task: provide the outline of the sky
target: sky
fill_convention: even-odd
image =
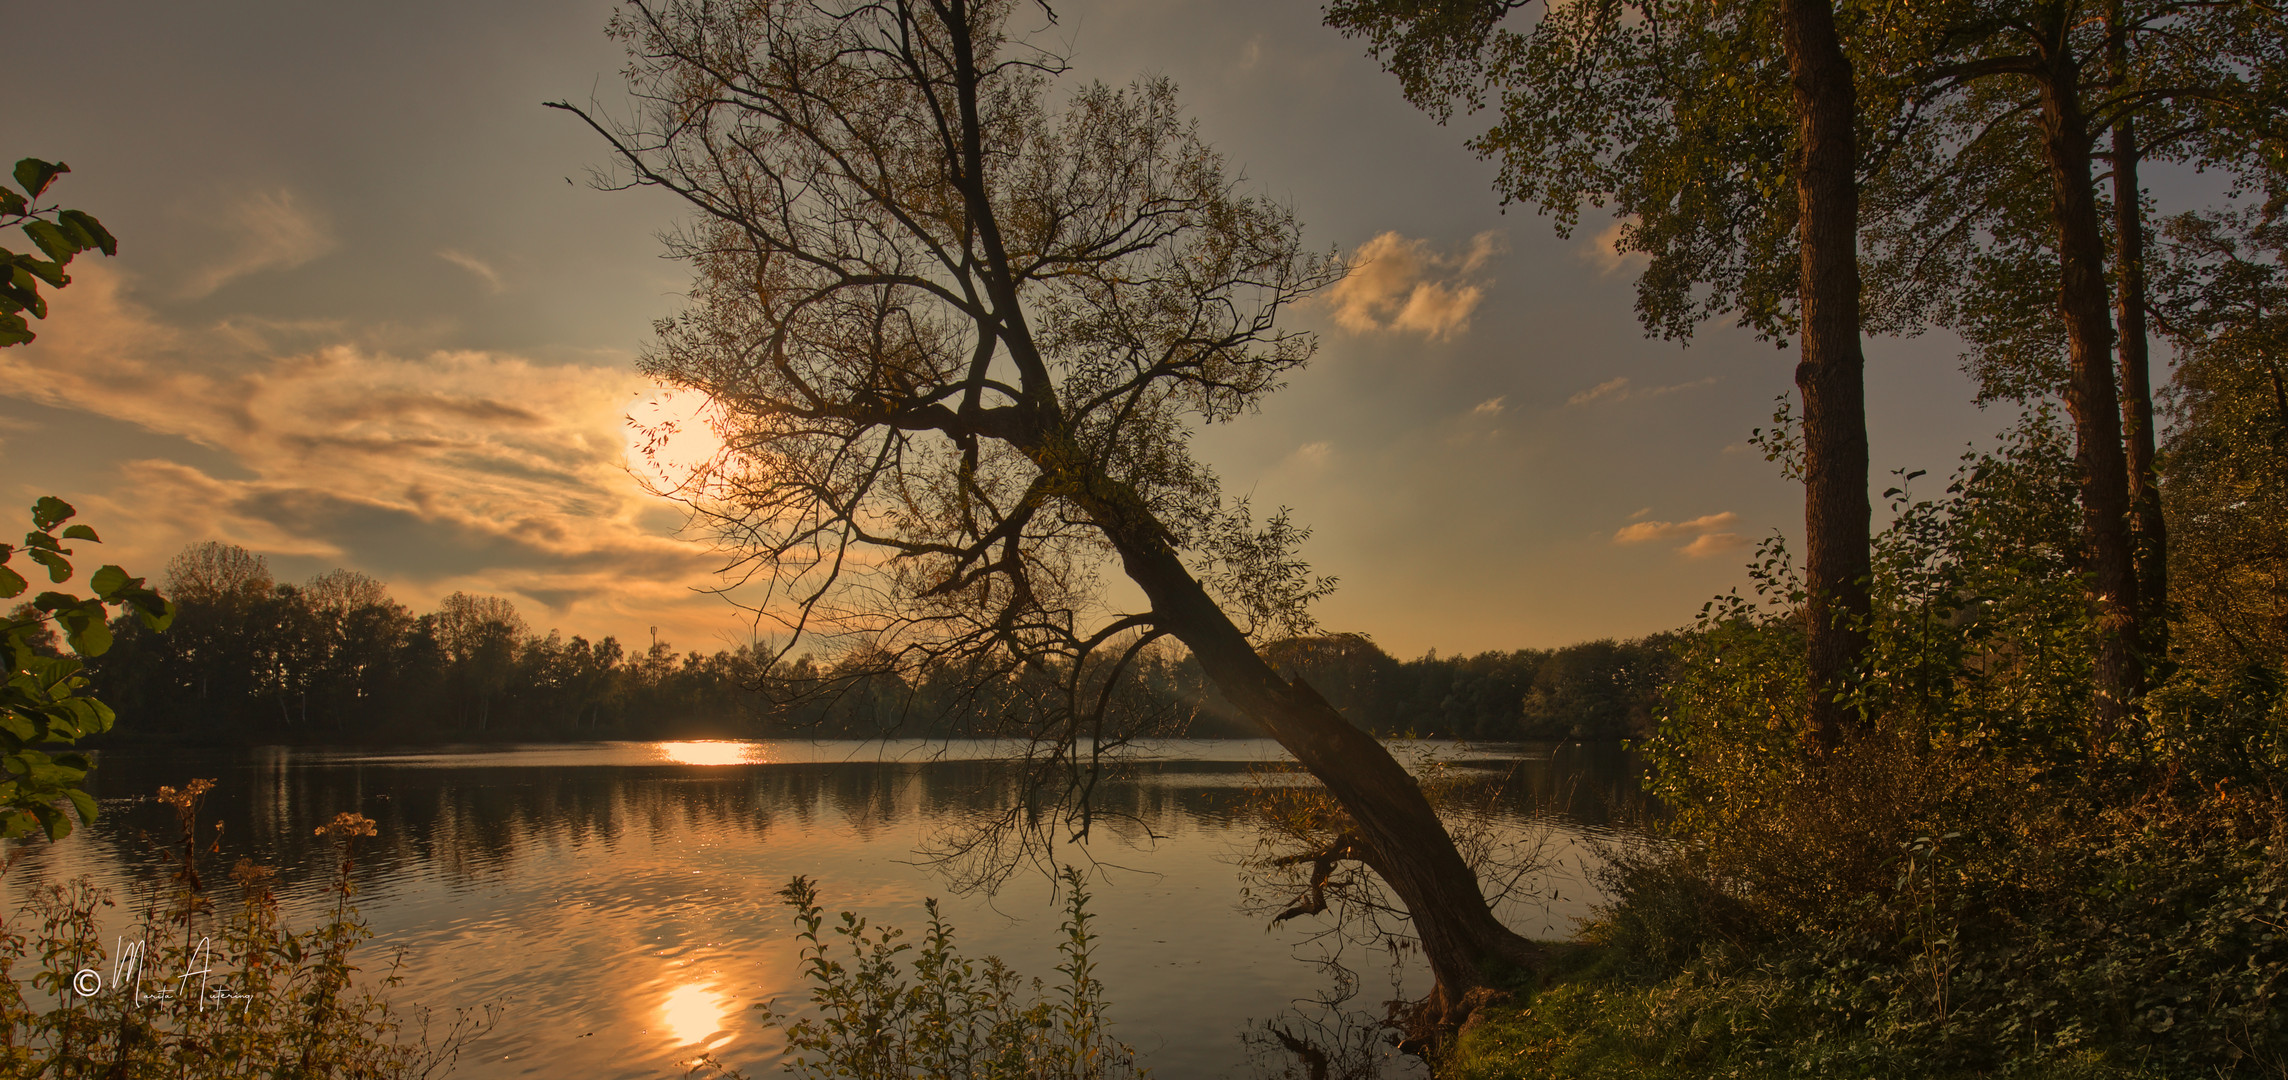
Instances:
[[[7,22],[75,47],[15,49],[10,85],[40,89],[13,107],[3,155],[66,161],[54,198],[98,216],[121,241],[117,258],[82,257],[34,343],[0,353],[0,505],[59,494],[106,536],[100,557],[155,578],[183,546],[214,538],[262,553],[281,582],[343,566],[373,574],[418,611],[455,589],[509,597],[532,628],[713,650],[745,640],[747,623],[713,589],[723,557],[683,531],[680,508],[645,491],[631,423],[687,412],[633,371],[656,319],[678,311],[689,273],[659,253],[680,209],[655,191],[598,191],[586,181],[607,148],[548,99],[616,104],[624,55],[604,34],[605,0],[78,0],[66,5],[0,0]],[[1163,75],[1246,184],[1294,206],[1311,247],[1352,256],[1360,271],[1295,311],[1291,325],[1319,334],[1319,354],[1256,414],[1201,432],[1196,447],[1234,493],[1314,529],[1303,555],[1340,586],[1316,611],[1326,629],[1366,633],[1396,656],[1545,647],[1687,626],[1709,597],[1740,585],[1759,538],[1801,535],[1801,493],[1745,442],[1792,386],[1794,355],[1715,323],[1687,345],[1645,338],[1633,312],[1635,261],[1614,257],[1595,218],[1566,238],[1528,208],[1500,206],[1491,166],[1464,147],[1483,117],[1440,126],[1409,105],[1360,46],[1321,26],[1316,3],[1185,0],[1059,0],[1053,29],[1074,63],[1061,88]],[[1951,338],[1868,341],[1869,420],[1875,468],[1945,471],[2008,420],[1975,407]]]

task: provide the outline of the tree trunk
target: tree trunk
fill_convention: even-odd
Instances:
[[[1812,696],[1808,731],[1818,745],[1832,745],[1852,719],[1851,710],[1838,699],[1852,688],[1866,644],[1865,621],[1869,613],[1870,509],[1867,488],[1869,463],[1864,400],[1864,360],[1860,336],[1860,276],[1857,262],[1856,103],[1853,71],[1838,42],[1830,0],[1788,0],[1784,7],[1784,43],[1790,68],[1801,151],[1797,181],[1801,268],[1802,342],[1796,381],[1803,399],[1806,501],[1807,663]]]
[[[2136,582],[2128,528],[2129,504],[2121,409],[2114,378],[2112,323],[2105,273],[2106,259],[2089,162],[2094,143],[2078,95],[2078,73],[2070,58],[2060,58],[2041,77],[2042,142],[2053,187],[2053,211],[2061,269],[2059,307],[2068,337],[2070,369],[2065,398],[2076,428],[2086,551],[2097,617],[2095,686],[2099,719],[2117,738],[2143,686],[2136,646],[2138,621]]]
[[[1082,500],[1122,558],[1126,574],[1150,598],[1155,623],[1168,629],[1192,651],[1216,689],[1259,724],[1323,784],[1349,815],[1371,855],[1366,860],[1404,904],[1438,983],[1427,1008],[1431,1022],[1451,1024],[1463,1019],[1468,992],[1484,984],[1489,966],[1535,967],[1544,957],[1541,947],[1502,925],[1491,913],[1479,883],[1416,782],[1377,739],[1352,724],[1305,683],[1284,681],[1261,657],[1165,542],[1165,529],[1127,492],[1104,495],[1100,484],[1096,496]]]
[[[2167,649],[2167,604],[2166,529],[2155,461],[2156,448],[2150,380],[2141,188],[2138,177],[2140,153],[2131,116],[2123,117],[2112,130],[2113,180],[2117,240],[2116,302],[2128,499],[2133,533],[2133,555],[2141,636],[2139,643],[2148,662],[2165,657]]]

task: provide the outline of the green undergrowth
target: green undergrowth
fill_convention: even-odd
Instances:
[[[1474,1080],[1509,1077],[1946,1077],[2113,1078],[2276,1077],[2288,1075],[2288,817],[2277,796],[2243,797],[2229,792],[2146,798],[2123,808],[1998,805],[1986,834],[1914,835],[1896,843],[1884,877],[1821,903],[1773,903],[1753,861],[1720,868],[1685,848],[1624,854],[1611,874],[1616,901],[1537,985],[1516,987],[1512,1001],[1483,1010],[1448,1050],[1439,1075]],[[1774,846],[1769,864],[1801,857]]]
[[[1754,591],[1717,598],[1680,642],[1656,735],[1644,742],[1649,790],[1667,811],[1650,840],[1614,853],[1605,883],[1608,903],[1565,962],[1473,1019],[1442,1057],[1442,1077],[2155,1078],[2288,1078],[2288,672],[2264,615],[2228,605],[2190,609],[2143,641],[2150,688],[2136,701],[2111,708],[2095,691],[2097,625],[2083,566],[2073,441],[2049,409],[2034,409],[1993,451],[1969,456],[1938,499],[1913,497],[1908,473],[1887,493],[1894,520],[1875,537],[1863,661],[1835,699],[1849,717],[1838,729],[1815,730],[1805,652],[1807,587],[1776,537],[1748,570]],[[1775,461],[1801,462],[1784,412],[1759,444]],[[2187,564],[2178,584],[2242,597],[2247,590]]]

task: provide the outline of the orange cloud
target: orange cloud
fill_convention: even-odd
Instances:
[[[1727,530],[1739,521],[1736,513],[1726,511],[1680,522],[1638,521],[1620,528],[1613,536],[1613,544],[1628,545],[1692,537],[1691,541],[1675,549],[1689,559],[1706,558],[1744,546],[1748,543],[1743,536]],[[1641,516],[1649,511],[1639,511],[1634,517]]]
[[[1713,385],[1719,380],[1713,376],[1683,383],[1644,388],[1632,387],[1630,379],[1624,376],[1615,378],[1571,395],[1567,402],[1569,407],[1578,407],[1600,400],[1620,401],[1663,396],[1674,393]]]
[[[1640,521],[1622,528],[1615,534],[1613,541],[1617,544],[1630,544],[1700,534],[1730,526],[1738,521],[1736,513],[1727,511],[1682,522]]]
[[[1483,298],[1485,282],[1468,280],[1504,247],[1497,233],[1479,233],[1464,252],[1439,255],[1424,239],[1408,239],[1393,231],[1378,235],[1352,252],[1351,271],[1326,294],[1338,325],[1355,333],[1393,332],[1418,334],[1430,340],[1448,340],[1467,329],[1469,318]]]
[[[1697,559],[1706,558],[1747,546],[1748,540],[1739,534],[1728,532],[1704,534],[1677,550],[1687,557]]]
[[[715,582],[705,547],[669,536],[680,516],[633,478],[626,415],[651,384],[624,367],[543,364],[504,353],[470,350],[400,354],[357,342],[340,326],[172,325],[129,298],[117,273],[98,263],[79,273],[34,344],[0,352],[0,376],[18,397],[123,422],[178,441],[183,451],[155,459],[148,450],[114,464],[106,486],[81,494],[83,515],[118,540],[104,555],[152,576],[182,544],[216,538],[309,566],[350,566],[382,577],[415,606],[454,590],[518,593],[550,610],[529,612],[532,625],[600,634],[662,623],[696,647],[732,622],[721,601],[692,591]],[[671,441],[671,463],[695,452],[687,437]]]
[[[1626,250],[1627,231],[1637,223],[1633,215],[1615,219],[1582,248],[1582,255],[1599,268],[1601,274],[1610,275],[1632,266],[1642,266],[1649,258],[1641,251]]]

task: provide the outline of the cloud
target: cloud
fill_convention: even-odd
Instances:
[[[1506,397],[1497,397],[1484,401],[1475,406],[1471,411],[1473,415],[1488,416],[1497,416],[1505,410],[1505,403]]]
[[[117,273],[99,264],[80,274],[36,344],[0,352],[0,379],[17,397],[121,421],[213,450],[214,459],[191,464],[184,455],[117,461],[110,486],[91,494],[81,510],[109,536],[133,525],[134,549],[105,554],[153,577],[177,547],[212,537],[269,555],[283,577],[343,565],[379,575],[415,606],[455,589],[530,596],[586,632],[619,632],[650,623],[713,628],[725,623],[722,603],[692,592],[714,580],[704,548],[660,534],[654,523],[662,503],[644,494],[627,468],[632,437],[622,417],[650,384],[624,367],[541,364],[513,355],[469,349],[400,354],[361,343],[307,344],[308,327],[277,336],[251,325],[174,326],[126,299]]]
[[[1637,521],[1621,528],[1612,536],[1615,545],[1629,545],[1691,537],[1690,541],[1675,550],[1689,558],[1705,558],[1743,546],[1747,541],[1738,534],[1727,530],[1739,521],[1736,513],[1726,511],[1681,522]],[[1630,516],[1640,517],[1649,512],[1648,508]]]
[[[1620,529],[1613,538],[1615,544],[1631,544],[1698,534],[1731,526],[1738,520],[1735,513],[1727,511],[1682,522],[1640,521]]]
[[[1712,376],[1684,383],[1644,388],[1633,387],[1628,377],[1618,377],[1572,395],[1567,402],[1568,407],[1578,407],[1600,400],[1622,401],[1635,399],[1652,398],[1713,385],[1718,381],[1717,377]]]
[[[490,293],[499,294],[504,288],[502,276],[494,267],[473,255],[451,249],[441,249],[436,253],[438,257],[469,272],[485,283]]]
[[[1618,377],[1586,390],[1575,393],[1567,401],[1568,406],[1577,407],[1605,397],[1618,394],[1624,395],[1630,380],[1626,377]]]
[[[1261,35],[1259,34],[1250,38],[1242,48],[1238,66],[1243,69],[1253,69],[1261,59]]]
[[[1395,232],[1384,232],[1356,249],[1351,256],[1352,270],[1327,293],[1337,324],[1354,333],[1394,332],[1418,334],[1429,340],[1448,340],[1468,329],[1469,318],[1483,298],[1485,282],[1469,279],[1504,248],[1499,236],[1491,232],[1477,234],[1464,252],[1443,255],[1432,250],[1427,240],[1406,238]]]
[[[336,246],[329,228],[319,216],[303,208],[293,191],[284,189],[250,195],[225,210],[223,217],[231,239],[219,257],[193,273],[180,292],[183,299],[198,299],[209,296],[233,280],[269,269],[289,269],[310,262]]]
[[[1703,559],[1747,546],[1746,538],[1736,533],[1721,532],[1702,535],[1677,550],[1688,558]]]
[[[1643,252],[1623,250],[1626,231],[1634,227],[1636,220],[1632,215],[1614,220],[1587,243],[1581,250],[1583,257],[1598,267],[1601,274],[1609,276],[1631,266],[1640,266],[1650,258]]]
[[[1325,441],[1315,441],[1302,445],[1290,454],[1289,459],[1299,465],[1310,468],[1323,467],[1330,459],[1333,451],[1332,443]]]

